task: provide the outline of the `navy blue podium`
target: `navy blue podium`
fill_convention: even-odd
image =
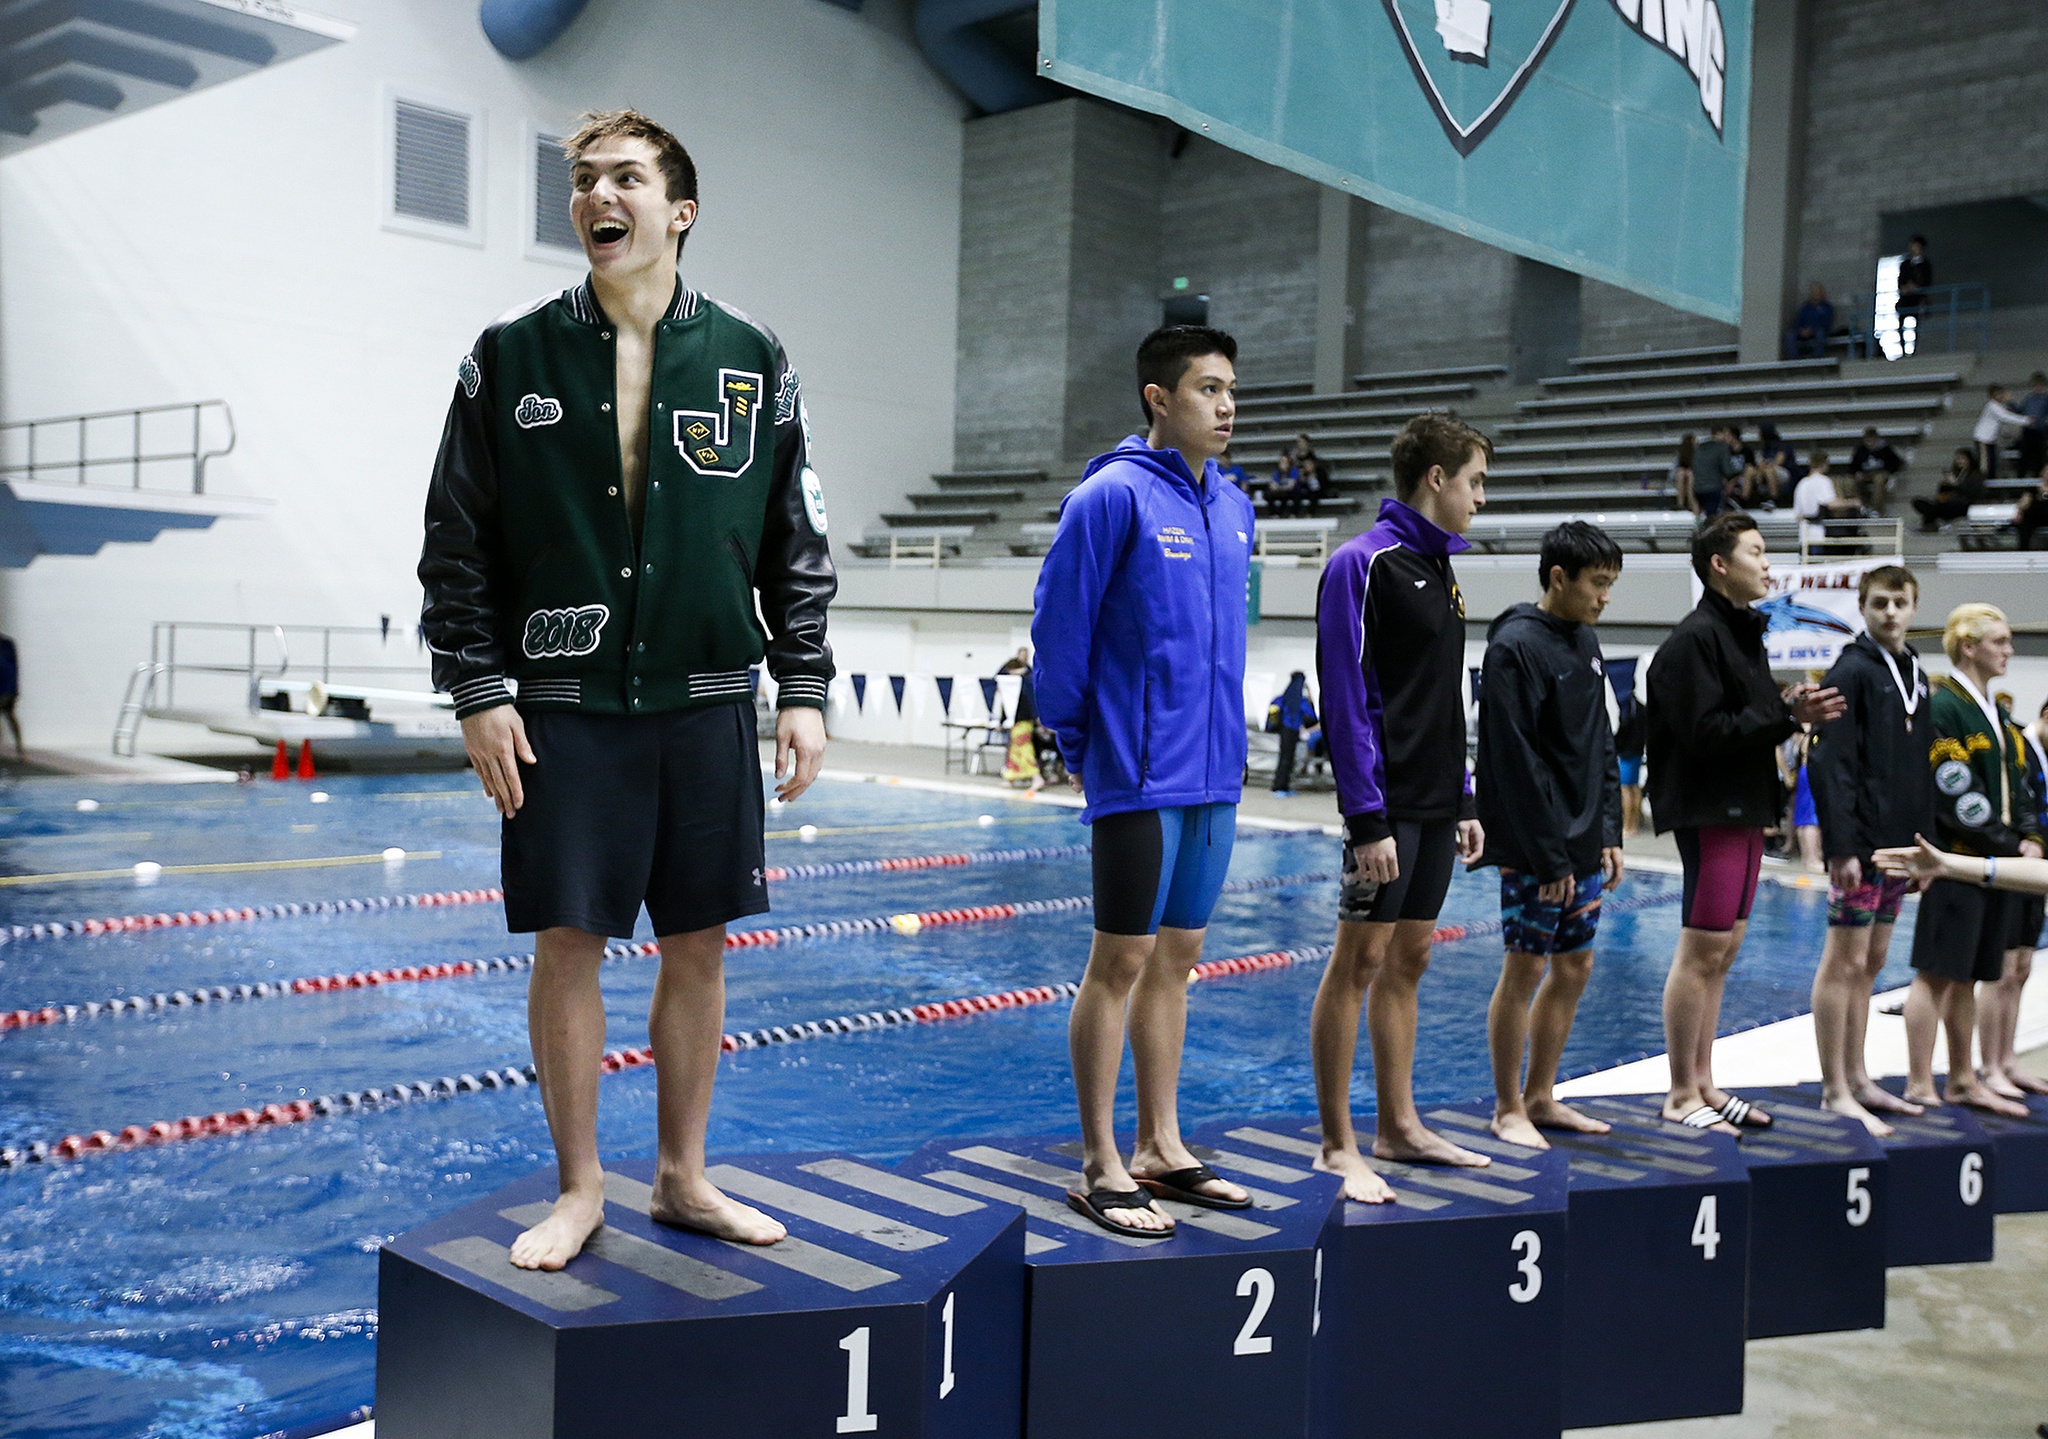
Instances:
[[[1556,1439],[1561,1423],[1560,1394],[1567,1248],[1566,1169],[1562,1156],[1502,1145],[1486,1132],[1485,1110],[1435,1110],[1429,1122],[1456,1130],[1458,1143],[1497,1155],[1493,1166],[1477,1171],[1370,1160],[1397,1194],[1396,1204],[1343,1203],[1337,1243],[1325,1255],[1315,1350],[1312,1432],[1320,1439],[1438,1439],[1445,1435],[1486,1435],[1496,1439]],[[1194,1133],[1196,1152],[1305,1172],[1321,1148],[1315,1120],[1296,1116],[1206,1126]],[[1361,1146],[1369,1153],[1374,1131],[1369,1118],[1358,1121]]]
[[[1270,1163],[1249,1154],[1215,1152],[1206,1162],[1254,1193],[1254,1209],[1230,1212],[1162,1202],[1178,1224],[1172,1237],[1142,1239],[1110,1234],[1068,1207],[1064,1193],[1082,1186],[1079,1143],[1062,1138],[1006,1138],[934,1140],[898,1167],[930,1186],[1021,1207],[1029,1218],[1025,1246],[1028,1292],[1025,1433],[1036,1439],[1068,1439],[1166,1426],[1259,1436],[1307,1435],[1318,1266],[1336,1234],[1339,1183],[1300,1164]]]
[[[1751,1178],[1751,1232],[1748,1334],[1752,1338],[1884,1327],[1889,1168],[1886,1152],[1860,1122],[1820,1109],[1815,1091],[1789,1088],[1743,1090],[1776,1121],[1768,1130],[1745,1130],[1740,1149]]]
[[[1919,1117],[1884,1116],[1896,1133],[1881,1142],[1889,1157],[1891,1216],[1887,1228],[1887,1262],[1890,1267],[1988,1261],[1993,1257],[1997,1158],[1996,1145],[1970,1109],[1938,1105]],[[1801,1086],[1802,1093],[1817,1094],[1817,1086]],[[1902,1085],[1896,1081],[1885,1085],[1896,1092]]]
[[[1736,1139],[1683,1128],[1660,1117],[1661,1095],[1571,1100],[1574,1106],[1615,1126],[1608,1135],[1546,1134],[1569,1163],[1570,1268],[1565,1307],[1570,1342],[1564,1356],[1563,1420],[1567,1428],[1738,1413],[1742,1409],[1751,1184]]]
[[[1015,1207],[922,1183],[843,1155],[759,1155],[712,1166],[714,1183],[783,1220],[791,1236],[773,1247],[744,1246],[656,1225],[647,1215],[653,1162],[629,1163],[606,1175],[606,1223],[583,1253],[556,1274],[518,1270],[509,1263],[510,1240],[549,1211],[556,1176],[542,1172],[389,1242],[380,1254],[376,1413],[380,1439],[608,1439],[621,1434],[904,1435],[970,1439],[1020,1433],[1025,1220]]]
[[[1973,1110],[1976,1123],[1995,1144],[1997,1172],[1996,1209],[1997,1214],[2048,1211],[2048,1096],[2030,1095],[2027,1100],[2030,1113],[2027,1119],[2010,1119]]]

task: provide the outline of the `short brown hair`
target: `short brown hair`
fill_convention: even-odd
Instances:
[[[1397,498],[1405,501],[1414,494],[1432,467],[1442,467],[1447,475],[1456,473],[1470,461],[1475,451],[1491,459],[1494,445],[1482,432],[1448,411],[1428,411],[1408,421],[1392,443],[1391,456]]]
[[[1870,592],[1877,588],[1906,590],[1912,594],[1916,603],[1919,595],[1917,578],[1910,569],[1900,565],[1882,565],[1874,568],[1864,573],[1859,580],[1858,593],[1859,606],[1867,602]]]
[[[667,128],[632,108],[586,112],[579,117],[576,129],[562,141],[562,152],[572,165],[593,145],[605,139],[630,138],[647,142],[655,150],[657,167],[664,177],[666,198],[671,202],[698,200],[698,178],[696,168],[686,148]],[[685,230],[678,247],[689,237]]]

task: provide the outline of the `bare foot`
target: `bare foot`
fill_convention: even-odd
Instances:
[[[1540,1127],[1570,1132],[1598,1135],[1611,1133],[1611,1124],[1587,1115],[1553,1098],[1530,1100],[1527,1105],[1528,1112],[1534,1123]]]
[[[1855,1089],[1853,1097],[1872,1113],[1917,1116],[1925,1112],[1926,1104],[1906,1098],[1901,1098],[1873,1082],[1866,1082]]]
[[[1333,1149],[1326,1145],[1311,1167],[1321,1172],[1337,1175],[1343,1180],[1343,1197],[1354,1202],[1377,1204],[1394,1202],[1394,1192],[1355,1148]]]
[[[1477,1168],[1488,1167],[1492,1161],[1488,1156],[1464,1149],[1430,1130],[1419,1127],[1411,1134],[1393,1135],[1382,1129],[1375,1137],[1373,1151],[1376,1157],[1403,1162]]]
[[[2025,1091],[2004,1074],[1996,1072],[1985,1072],[1979,1081],[1994,1094],[2004,1098],[2024,1102]]]
[[[1142,1190],[1125,1166],[1119,1161],[1104,1166],[1084,1165],[1083,1193],[1106,1189],[1119,1194]],[[1166,1235],[1174,1231],[1176,1224],[1173,1218],[1149,1204],[1144,1208],[1104,1207],[1102,1214],[1120,1224]]]
[[[564,1193],[558,1198],[549,1217],[520,1234],[510,1248],[510,1263],[523,1269],[557,1271],[578,1254],[590,1237],[603,1224],[603,1201],[601,1196],[588,1196]]]
[[[1531,1149],[1549,1149],[1549,1143],[1540,1133],[1527,1112],[1518,1112],[1504,1115],[1497,1113],[1489,1124],[1493,1134],[1508,1143]]]
[[[2048,1082],[2039,1077],[2024,1071],[2014,1070],[2006,1072],[2007,1078],[2020,1090],[2027,1094],[2048,1095]]]
[[[656,1222],[744,1244],[767,1246],[786,1238],[786,1226],[759,1210],[734,1200],[702,1178],[692,1183],[657,1172],[648,1213]]]
[[[1893,1128],[1875,1115],[1853,1096],[1843,1096],[1835,1098],[1823,1096],[1820,1102],[1822,1108],[1830,1112],[1854,1119],[1862,1124],[1872,1136],[1880,1138],[1891,1137],[1894,1132]]]
[[[1676,1124],[1683,1124],[1685,1118],[1703,1106],[1697,1102],[1686,1102],[1674,1105],[1668,1098],[1661,1110],[1661,1115],[1666,1121]],[[1733,1125],[1721,1120],[1699,1131],[1703,1133],[1716,1133],[1740,1139],[1740,1131]]]
[[[1128,1171],[1134,1179],[1155,1179],[1177,1171],[1198,1167],[1201,1162],[1181,1145],[1176,1153],[1166,1145],[1158,1148],[1140,1147],[1133,1155]],[[1191,1192],[1230,1202],[1243,1202],[1250,1199],[1249,1192],[1229,1181],[1219,1178],[1204,1182]]]
[[[1951,1105],[1971,1107],[2009,1118],[2028,1118],[2030,1112],[2024,1103],[1999,1097],[1982,1084],[1964,1086],[1951,1083],[1943,1094],[1944,1102]]]

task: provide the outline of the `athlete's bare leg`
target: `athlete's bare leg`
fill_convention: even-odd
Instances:
[[[1723,987],[1747,924],[1740,921],[1728,932],[1683,928],[1662,995],[1671,1086],[1662,1111],[1665,1118],[1678,1122],[1704,1105],[1718,1104],[1707,1097],[1712,1088],[1710,1060]],[[1713,1126],[1713,1130],[1734,1136],[1740,1132],[1726,1122]]]
[[[1864,1026],[1857,1018],[1867,1019],[1871,990],[1868,958],[1880,928],[1888,939],[1891,926],[1829,926],[1822,953],[1812,986],[1811,999],[1822,1080],[1821,1107],[1857,1120],[1875,1137],[1888,1137],[1894,1130],[1863,1103],[1859,1081],[1868,1085],[1861,1054]]]
[[[1128,1171],[1133,1178],[1155,1179],[1200,1164],[1182,1140],[1177,1111],[1177,1094],[1185,1037],[1189,972],[1200,960],[1206,931],[1161,926],[1154,949],[1132,989],[1128,1007],[1128,1023],[1137,1090],[1138,1130]],[[1247,1190],[1220,1178],[1204,1184],[1199,1192],[1232,1201],[1248,1198]]]
[[[2048,1084],[2019,1067],[2015,1053],[2016,1037],[2023,992],[2031,974],[2035,951],[2030,945],[2007,950],[2002,978],[1996,985],[1979,987],[1979,1044],[1982,1051],[1985,1083],[1993,1092],[2008,1098],[2022,1100],[2029,1093],[2048,1094]]]
[[[1878,1084],[1868,1073],[1866,1057],[1867,1031],[1875,982],[1886,963],[1894,926],[1891,922],[1881,921],[1871,927],[1869,943],[1865,955],[1861,1000],[1850,1005],[1846,1015],[1844,1049],[1845,1070],[1850,1090],[1867,1111],[1877,1115],[1896,1114],[1911,1116],[1924,1113],[1924,1107],[1901,1098]]]
[[[548,1127],[557,1152],[559,1196],[549,1217],[517,1237],[510,1249],[511,1262],[521,1268],[560,1270],[603,1222],[603,1176],[596,1143],[598,1092],[605,1035],[605,1017],[599,977],[605,938],[568,927],[540,931],[529,986],[530,1041]]]
[[[1590,1134],[1608,1134],[1612,1126],[1556,1099],[1553,1092],[1563,1051],[1567,1045],[1579,1002],[1591,975],[1593,951],[1586,949],[1552,957],[1549,973],[1537,992],[1530,1011],[1528,1072],[1523,1092],[1525,1112],[1538,1128]]]
[[[1526,1112],[1523,1085],[1524,1058],[1531,1024],[1530,1007],[1544,980],[1548,964],[1547,957],[1509,949],[1504,956],[1501,973],[1488,1009],[1488,1038],[1495,1093],[1495,1110],[1491,1125],[1494,1135],[1508,1142],[1539,1150],[1550,1147]]]
[[[1126,1018],[1134,988],[1159,947],[1156,936],[1113,935],[1096,930],[1087,967],[1070,1015],[1069,1046],[1083,1137],[1084,1188],[1129,1192],[1138,1188],[1120,1156],[1114,1133],[1114,1101],[1126,1034]],[[1168,1233],[1175,1222],[1156,1208],[1141,1209],[1110,1208],[1103,1212],[1117,1223]]]
[[[1323,1147],[1313,1167],[1340,1176],[1345,1198],[1364,1203],[1391,1203],[1394,1193],[1365,1160],[1360,1151],[1351,1115],[1351,1086],[1360,1018],[1367,994],[1382,969],[1399,924],[1359,922],[1339,921],[1335,946],[1315,997],[1311,1022],[1311,1047]],[[1434,926],[1411,921],[1432,933]]]
[[[721,926],[660,938],[661,962],[650,1011],[650,1039],[657,1066],[658,1160],[650,1212],[656,1221],[743,1243],[770,1245],[786,1237],[786,1227],[770,1216],[719,1191],[706,1176],[705,1142],[725,1009],[723,962],[725,928]]]
[[[1923,974],[1917,974],[1906,1004],[1909,1072],[1906,1099],[1924,1105],[1952,1104],[1966,1105],[2013,1117],[2025,1117],[2025,1106],[1992,1094],[1976,1077],[1973,1051],[1975,1006],[1972,983]],[[1932,1060],[1936,1036],[1946,1030],[1949,1066],[1946,1083],[1938,1092],[1933,1079]]]

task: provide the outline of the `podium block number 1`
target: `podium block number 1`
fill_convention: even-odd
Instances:
[[[838,1347],[847,1354],[847,1391],[846,1412],[836,1418],[836,1432],[840,1434],[875,1432],[878,1428],[878,1417],[869,1410],[870,1356],[871,1327],[861,1326],[839,1341]],[[948,1333],[950,1337],[950,1299],[948,1309]]]
[[[1233,1346],[1233,1355],[1247,1355],[1270,1354],[1273,1349],[1273,1337],[1258,1334],[1257,1330],[1268,1314],[1275,1294],[1276,1282],[1271,1272],[1263,1267],[1252,1267],[1242,1274],[1234,1292],[1240,1298],[1250,1296],[1252,1300],[1251,1308]]]
[[[946,1398],[955,1387],[956,1379],[954,1368],[954,1330],[955,1294],[949,1291],[942,1309],[943,1341],[942,1376],[937,1395],[941,1399]]]

